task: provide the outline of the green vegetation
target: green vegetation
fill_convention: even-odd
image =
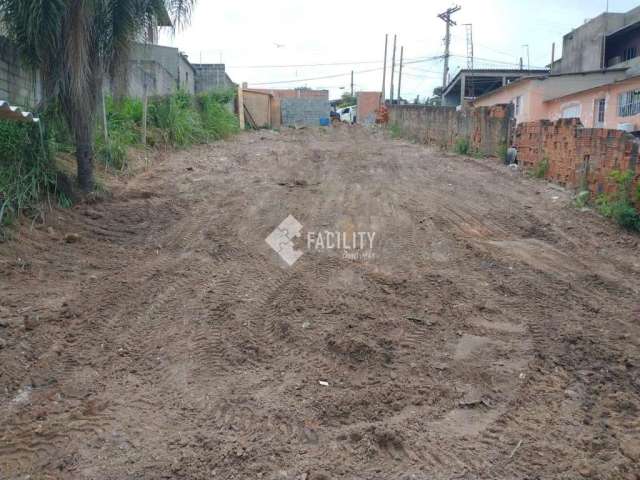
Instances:
[[[454,151],[459,154],[462,155],[468,155],[470,151],[471,148],[469,140],[466,138],[460,138],[455,142],[454,147]]]
[[[505,142],[501,142],[498,147],[496,152],[499,159],[505,162],[507,161],[507,157],[508,149],[507,145]]]
[[[589,201],[590,197],[590,192],[587,190],[582,190],[575,196],[574,201],[574,206],[578,208],[582,208],[586,207]]]
[[[236,118],[225,106],[233,96],[232,92],[224,91],[201,94],[195,97],[183,92],[178,92],[170,96],[154,100],[149,105],[149,127],[157,130],[164,143],[177,147],[184,147],[194,144],[223,139],[238,131],[238,123]]]
[[[35,210],[41,200],[56,191],[57,173],[54,160],[57,153],[74,153],[74,144],[72,135],[56,104],[51,104],[41,115],[40,125],[0,121],[0,225],[8,223],[18,212]],[[150,146],[167,144],[177,148],[226,138],[239,130],[237,119],[226,107],[236,93],[232,90],[222,90],[194,96],[181,92],[166,97],[150,99],[148,109],[148,129],[147,142]],[[118,170],[125,170],[128,166],[129,149],[134,146],[143,147],[142,140],[143,105],[141,100],[127,98],[117,101],[106,97],[107,140],[101,115],[96,119],[94,145],[97,160],[106,166]],[[71,205],[71,193],[56,192],[59,204],[66,207]],[[94,182],[94,189],[101,186]]]
[[[0,121],[0,150],[2,154],[0,158],[0,226],[8,224],[21,211],[33,210],[42,198],[55,191],[56,176],[53,164],[50,145],[43,136],[37,124]]]
[[[615,170],[610,173],[609,178],[615,183],[617,187],[616,191],[610,194],[600,194],[596,200],[596,204],[600,213],[607,217],[614,219],[620,226],[629,230],[640,231],[640,215],[633,205],[631,198],[631,188],[633,180],[633,173],[630,171],[623,171]]]
[[[3,34],[8,36],[20,49],[21,55],[28,65],[39,70],[42,74],[43,89],[46,103],[57,102],[65,108],[59,110],[72,135],[77,167],[77,179],[80,189],[85,192],[93,190],[94,123],[105,72],[110,72],[113,78],[122,78],[122,71],[133,45],[155,20],[169,12],[173,25],[182,25],[189,17],[195,0],[113,0],[91,1],[61,0],[0,0],[0,18]],[[103,151],[112,161],[120,155],[116,146],[108,142]]]
[[[533,169],[532,174],[533,177],[541,179],[546,177],[549,169],[549,158],[545,157],[538,163],[537,163]]]
[[[187,147],[191,145],[227,138],[238,131],[238,123],[236,117],[224,106],[234,99],[235,92],[231,90],[222,90],[193,96],[185,92],[180,91],[168,96],[150,99],[148,107],[147,132],[147,146],[168,145],[176,147]],[[127,166],[127,153],[129,148],[136,145],[141,146],[143,126],[143,100],[126,98],[118,101],[108,97],[105,102],[107,123],[107,138],[106,142],[101,119],[97,122],[95,143],[97,158],[107,166],[119,170],[124,170]]]
[[[348,92],[346,92],[342,94],[341,99],[337,106],[339,108],[347,107],[348,106],[357,105],[357,97],[354,95],[352,95]]]
[[[389,124],[389,133],[391,137],[391,138],[395,139],[400,138],[402,133],[399,124],[398,124],[394,122],[394,123]]]

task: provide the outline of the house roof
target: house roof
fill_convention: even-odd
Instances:
[[[598,90],[614,84],[621,84],[627,82],[640,80],[640,74],[636,74],[622,79],[617,80],[613,80],[612,82],[605,84],[595,86],[577,91],[555,97],[544,100],[544,102],[549,102],[554,101],[575,95]]]

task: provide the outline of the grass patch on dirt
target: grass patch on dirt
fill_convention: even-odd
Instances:
[[[397,139],[402,137],[402,131],[400,126],[396,123],[391,123],[388,128],[390,137],[393,139]]]
[[[36,215],[38,202],[44,197],[55,192],[56,178],[51,146],[37,124],[0,121],[0,182],[0,226],[9,224],[21,211]]]
[[[466,138],[461,138],[457,139],[454,145],[454,152],[461,155],[468,155],[470,152],[471,148],[469,140]]]
[[[536,178],[540,179],[545,178],[549,170],[549,161],[547,157],[544,157],[541,161],[536,164],[532,170],[531,175]]]
[[[596,206],[601,214],[616,221],[623,228],[633,231],[640,231],[640,214],[633,205],[631,191],[633,179],[633,172],[614,170],[609,174],[609,178],[616,184],[616,191],[612,193],[599,195],[596,200]],[[640,194],[640,186],[635,193],[636,199]]]

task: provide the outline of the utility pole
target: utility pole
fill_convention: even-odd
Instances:
[[[384,54],[383,71],[381,97],[381,104],[385,104],[385,93],[386,67],[387,53],[388,39],[388,34],[385,34],[385,43]]]
[[[393,104],[394,96],[394,81],[395,63],[396,47],[396,43],[397,35],[394,34],[393,50],[392,57],[391,73],[390,84],[390,100],[391,104]]]
[[[553,42],[552,45],[551,55],[551,59],[550,70],[554,69],[553,68],[553,65],[555,61],[555,42]]]
[[[351,74],[351,84],[350,82],[351,97],[353,97],[354,93],[354,72],[352,69]]]
[[[397,94],[397,98],[398,102],[400,101],[401,97],[401,82],[402,78],[403,60],[403,46],[401,46],[400,58],[399,73],[398,85]]]
[[[449,69],[450,45],[450,27],[456,25],[456,22],[451,19],[452,14],[457,12],[462,8],[457,5],[448,9],[444,12],[437,16],[444,21],[446,25],[445,43],[444,60],[443,80],[442,91],[442,95],[444,95],[444,90],[447,84],[447,81]]]

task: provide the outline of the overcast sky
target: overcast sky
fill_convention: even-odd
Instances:
[[[304,86],[329,89],[331,98],[336,98],[350,88],[350,71],[354,70],[355,90],[381,90],[385,32],[390,34],[389,64],[394,33],[398,36],[397,63],[402,44],[406,62],[402,80],[402,97],[412,101],[418,93],[422,99],[432,94],[433,88],[442,84],[442,58],[430,58],[443,55],[445,23],[436,16],[454,4],[450,1],[401,0],[378,2],[325,0],[311,3],[298,0],[247,0],[231,2],[200,0],[195,9],[191,23],[173,37],[167,33],[162,36],[160,43],[177,47],[187,54],[193,63],[225,63],[230,76],[235,83],[247,82],[253,87],[290,88]],[[473,23],[475,68],[515,68],[521,56],[527,66],[527,44],[531,68],[544,66],[550,63],[552,42],[556,42],[556,59],[561,53],[562,35],[605,10],[607,0],[458,0],[461,10],[452,17],[458,24],[452,28],[451,75],[467,65],[466,23]],[[624,12],[638,5],[638,0],[609,0],[609,11]],[[389,72],[387,78],[387,95],[389,86]]]

